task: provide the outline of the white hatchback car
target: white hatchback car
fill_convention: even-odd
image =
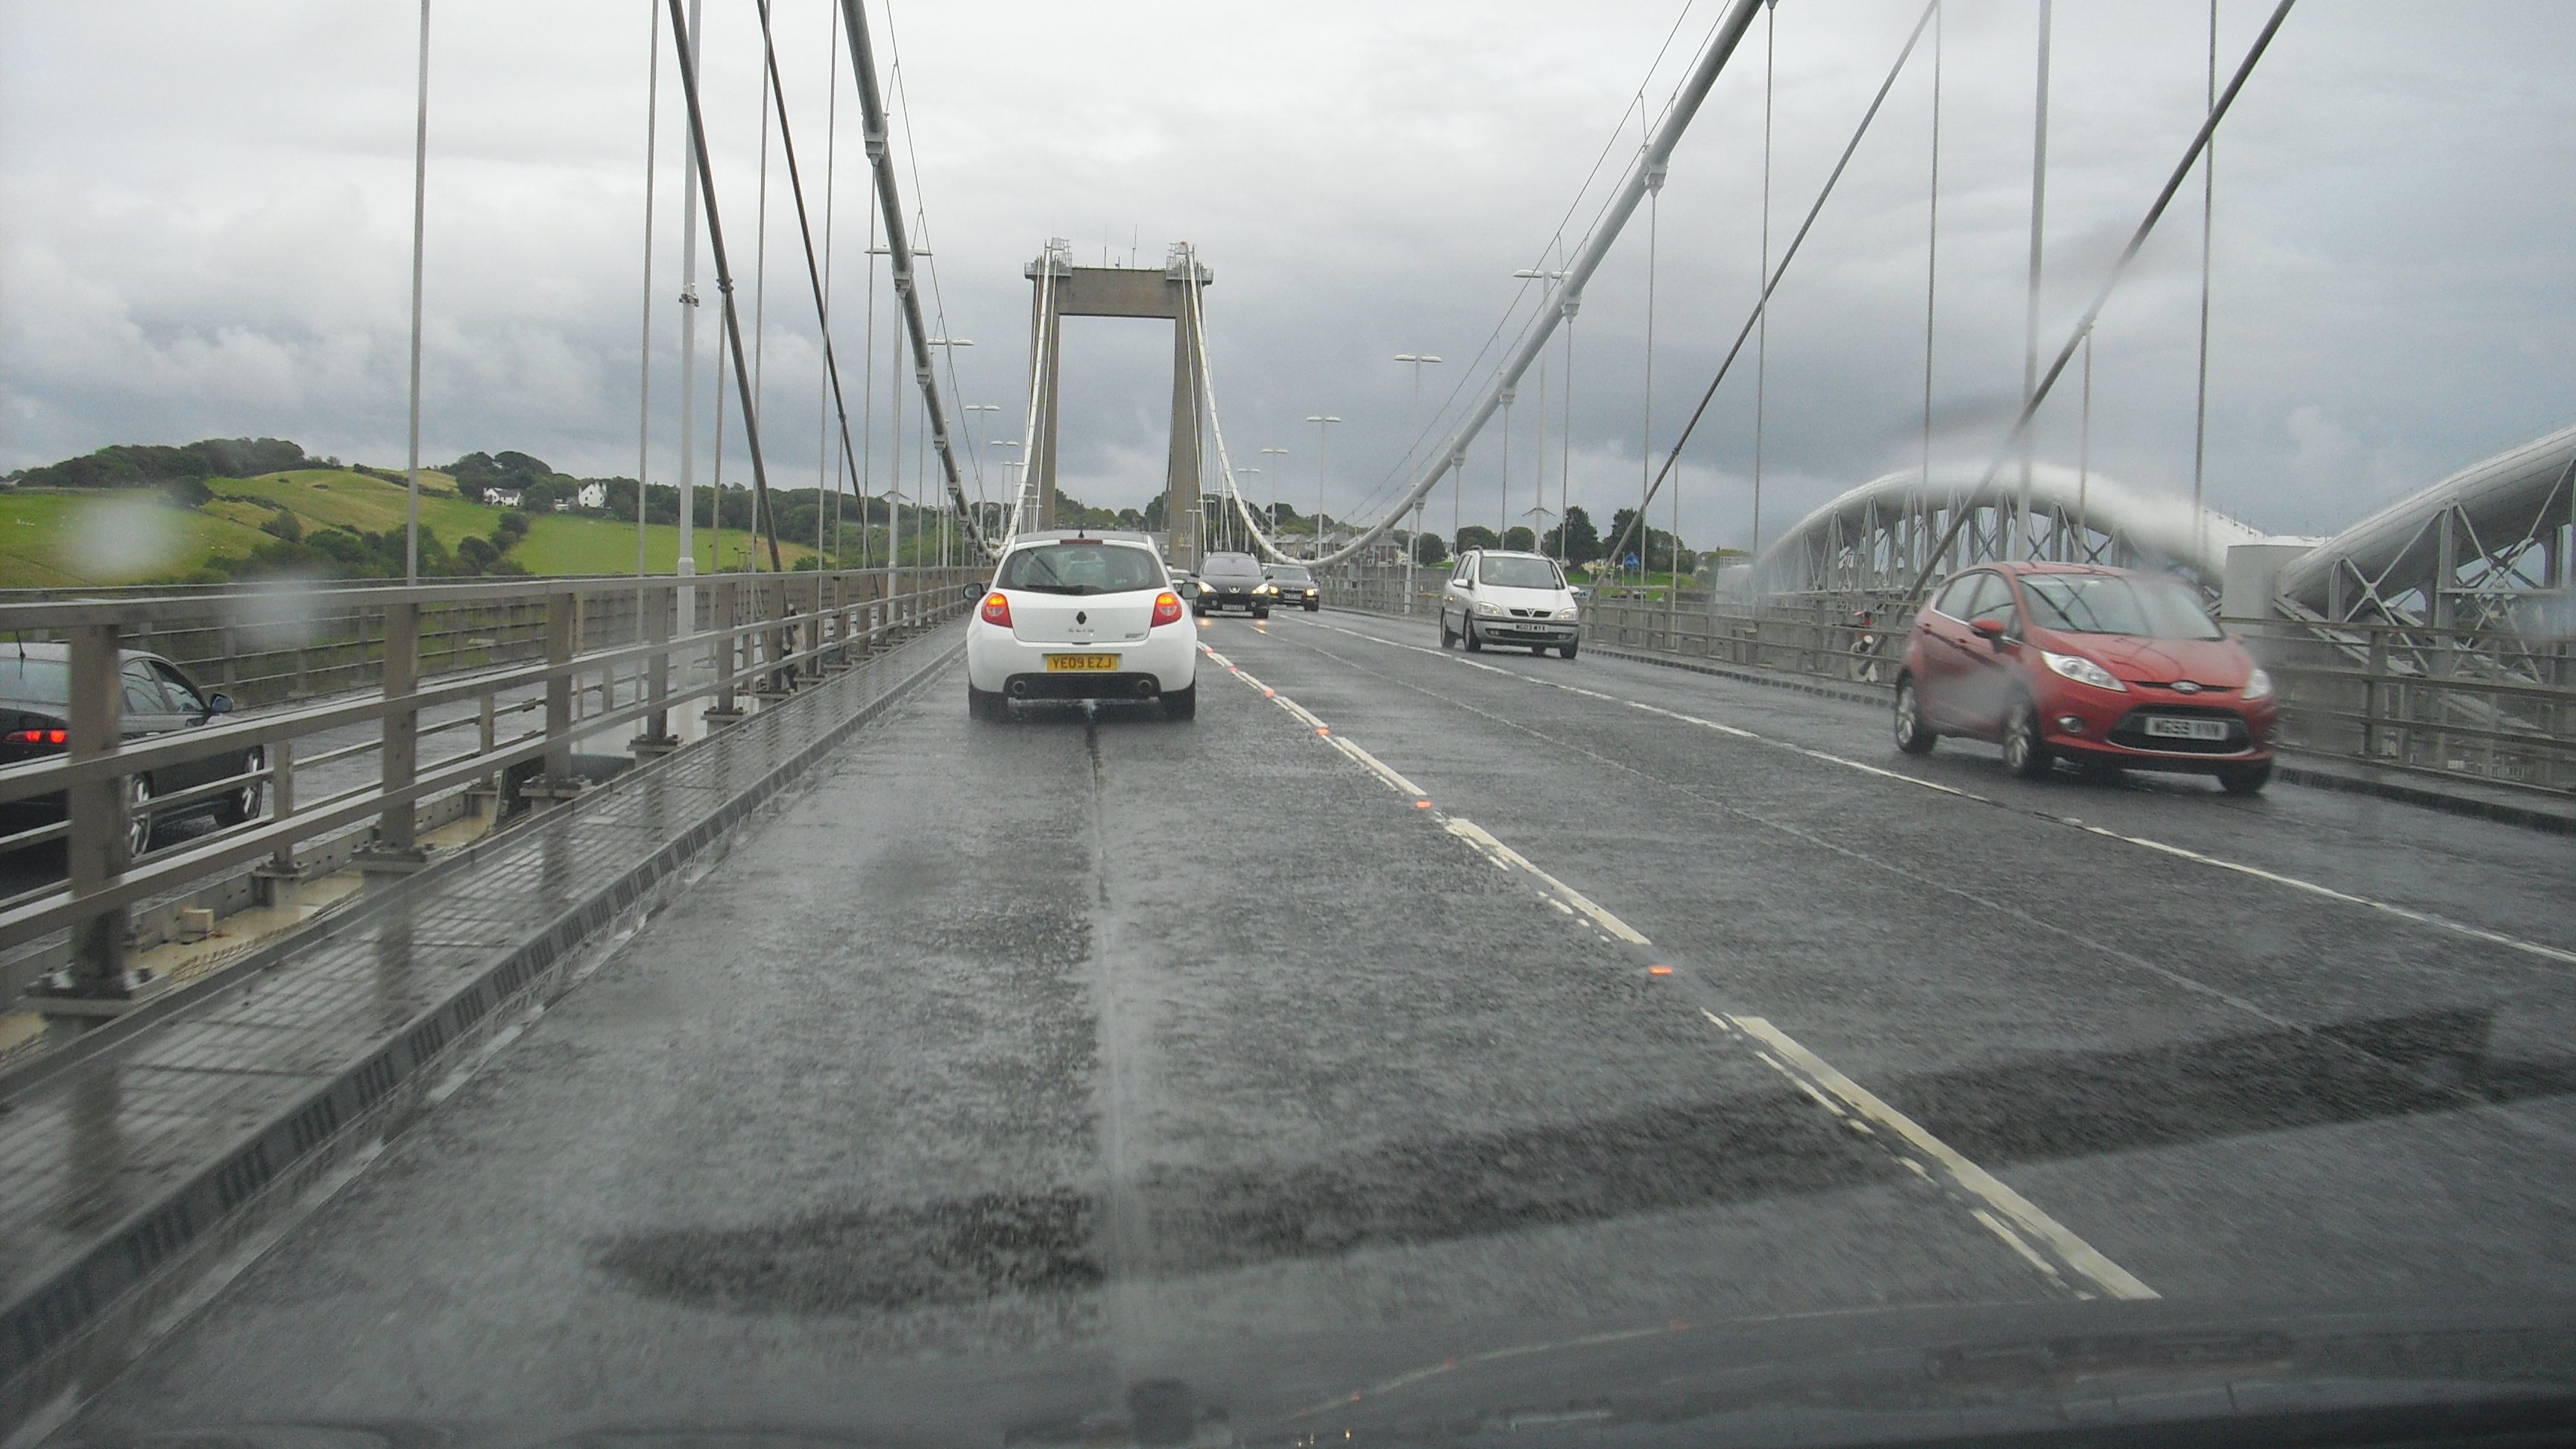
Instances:
[[[1488,644],[1530,647],[1535,654],[1554,648],[1566,659],[1575,658],[1579,648],[1579,604],[1556,563],[1541,554],[1472,549],[1461,556],[1441,600],[1439,626],[1443,648],[1463,640],[1468,651],[1478,651]]]
[[[1194,718],[1197,641],[1187,611],[1152,542],[1140,534],[1048,532],[1020,536],[999,561],[989,589],[967,627],[970,714],[981,719],[1002,719],[1010,701],[1095,699],[1158,702],[1168,719]]]

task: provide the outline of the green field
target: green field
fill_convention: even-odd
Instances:
[[[244,557],[272,539],[259,528],[277,515],[255,499],[284,505],[298,516],[308,533],[324,526],[378,534],[400,532],[406,521],[405,485],[349,471],[318,469],[208,482],[216,498],[197,509],[181,507],[152,490],[0,493],[0,588],[52,588],[143,583],[183,578],[213,557]],[[529,535],[505,556],[535,574],[630,574],[635,568],[635,526],[602,516],[532,515]],[[463,536],[489,535],[506,511],[458,498],[445,475],[424,472],[420,522],[451,549]],[[678,529],[671,524],[647,528],[648,567],[667,574],[677,565]],[[725,530],[723,567],[743,568],[750,542],[742,530]],[[781,540],[782,560],[791,569],[814,550]],[[702,573],[719,569],[703,528],[697,543]]]

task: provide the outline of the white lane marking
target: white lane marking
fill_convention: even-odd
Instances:
[[[1754,1048],[1757,1056],[1843,1124],[1865,1135],[1877,1135],[1862,1117],[1883,1124],[1942,1167],[1950,1183],[1989,1205],[2050,1247],[2066,1264],[2116,1298],[2155,1298],[2156,1293],[2014,1191],[1760,1017],[1722,1017],[1703,1008],[1702,1015],[1730,1038],[1740,1032],[1768,1044],[1772,1051]],[[1499,869],[1523,871],[1549,888],[1542,898],[1561,911],[1583,915],[1612,936],[1633,946],[1651,947],[1649,939],[1476,824],[1461,817],[1443,816],[1439,821],[1447,832],[1468,843]],[[2068,1285],[2062,1272],[1990,1213],[1971,1208],[1977,1218],[2053,1284],[2084,1298],[2093,1295]],[[1327,734],[1328,742],[1387,781],[1411,789],[1402,776],[1347,740]],[[1323,731],[1328,728],[1288,697],[1229,666],[1232,673],[1285,709]],[[1888,1154],[1928,1181],[1931,1175],[1916,1162],[1892,1151]]]
[[[2381,912],[2414,923],[2562,964],[2576,965],[2576,952],[2419,910],[2208,854],[2112,830],[1917,777],[1694,716],[1480,663],[1478,668],[1510,675],[1534,684],[1625,705],[1633,709],[1791,751],[1805,757],[1967,801],[1992,806],[2039,821],[2343,903]],[[1440,651],[1333,626],[1322,625],[1348,636],[1403,650],[1455,658]]]
[[[1340,736],[1334,736],[1331,741],[1345,753],[1374,772],[1400,792],[1412,795],[1418,799],[1428,799],[1427,792],[1381,761],[1362,747]]]
[[[2045,1243],[2057,1256],[2112,1297],[2132,1299],[2156,1298],[2158,1294],[2011,1189],[1900,1112],[1855,1083],[1764,1018],[1733,1016],[1732,1024],[1769,1045],[1813,1081],[1874,1122],[1889,1129],[1945,1170],[1952,1179],[2031,1237]]]
[[[1616,937],[1633,945],[1650,945],[1649,940],[1619,918],[1531,862],[1471,821],[1451,816],[1444,823],[1449,832],[1477,845],[1496,858],[1506,861],[1542,881],[1564,902]]]

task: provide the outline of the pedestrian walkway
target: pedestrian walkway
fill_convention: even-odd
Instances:
[[[336,1161],[380,1138],[438,1079],[549,987],[604,933],[652,908],[718,840],[885,705],[945,663],[962,639],[951,627],[917,637],[751,716],[718,736],[464,849],[454,858],[322,923],[270,967],[230,974],[153,1022],[104,1029],[117,1037],[55,1065],[0,1105],[0,1420],[15,1422],[47,1384],[108,1347],[151,1306]]]

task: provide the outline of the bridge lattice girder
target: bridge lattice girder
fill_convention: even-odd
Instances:
[[[1809,514],[1763,551],[1753,569],[1754,590],[1772,596],[1884,597],[1902,595],[1924,571],[1958,514],[1967,514],[1939,557],[1934,577],[1974,563],[2021,556],[2016,540],[2022,488],[2017,477],[1997,479],[1980,488],[1973,470],[1934,470],[1928,479],[1918,470],[1887,474],[1842,494]],[[2039,558],[2176,572],[2217,594],[2228,547],[2263,540],[2265,535],[2236,520],[2206,509],[2196,529],[2191,505],[2184,500],[2148,495],[2097,473],[2086,478],[2059,466],[2034,468],[2029,503]]]

